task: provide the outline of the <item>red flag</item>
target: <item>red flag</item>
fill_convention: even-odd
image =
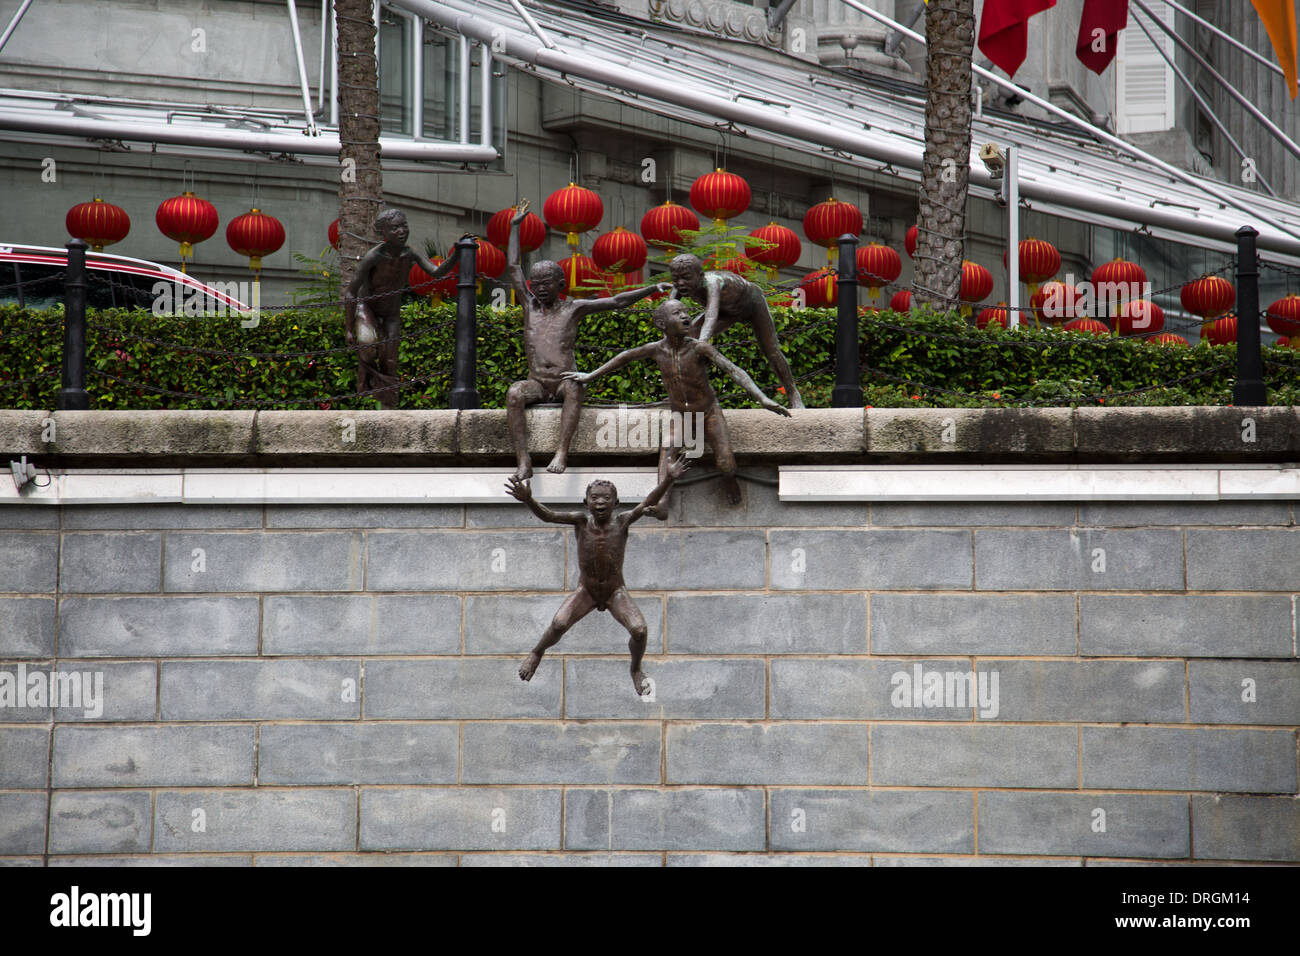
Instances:
[[[1030,17],[1054,6],[1057,0],[985,0],[980,20],[978,45],[980,50],[996,65],[1012,76],[1023,62],[1027,52],[1027,23]]]
[[[1085,0],[1076,46],[1076,56],[1087,68],[1100,75],[1108,68],[1116,53],[1118,33],[1126,27],[1128,14],[1128,0]]]

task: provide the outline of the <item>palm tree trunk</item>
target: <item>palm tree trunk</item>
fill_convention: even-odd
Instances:
[[[958,305],[966,219],[971,133],[972,60],[975,26],[972,0],[930,0],[926,15],[927,65],[927,92],[925,144],[919,201],[918,232],[913,290],[915,298],[943,310]]]
[[[372,223],[384,203],[378,139],[380,134],[376,36],[372,0],[335,0],[336,33],[338,41],[340,168],[339,192],[340,206],[339,252],[342,289],[346,290],[351,282],[360,259],[377,240]]]

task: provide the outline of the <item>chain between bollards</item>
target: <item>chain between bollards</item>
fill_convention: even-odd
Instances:
[[[458,270],[457,285],[457,306],[453,374],[453,382],[448,399],[449,407],[457,409],[475,409],[480,407],[480,398],[476,383],[476,349],[477,327],[476,305],[477,243],[472,236],[464,236],[455,243]]]
[[[64,335],[62,362],[62,386],[56,398],[56,407],[60,410],[85,410],[89,408],[89,400],[85,385],[86,353],[86,319],[87,285],[85,265],[86,241],[74,239],[65,244],[68,251],[65,287]]]
[[[1236,406],[1261,406],[1266,404],[1266,390],[1263,380],[1258,283],[1258,265],[1256,247],[1257,230],[1249,226],[1243,226],[1236,231],[1237,246],[1236,276],[1237,280],[1237,378],[1234,386],[1233,401]]]
[[[859,408],[863,406],[859,353],[859,337],[857,307],[857,236],[846,234],[838,239],[839,269],[837,279],[837,310],[835,360],[836,377],[831,400],[832,408]]]

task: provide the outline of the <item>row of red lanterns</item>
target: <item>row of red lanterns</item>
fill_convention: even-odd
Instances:
[[[193,246],[211,237],[217,230],[219,219],[215,206],[187,190],[180,195],[164,200],[156,210],[155,221],[162,234],[179,243],[183,272],[187,260],[193,258]],[[122,208],[97,197],[90,202],[79,204],[71,208],[64,219],[69,235],[86,241],[96,253],[125,238],[130,231],[130,218]],[[249,257],[251,270],[260,272],[262,258],[277,251],[285,242],[285,230],[278,220],[254,207],[250,211],[231,220],[226,229],[227,242],[236,253]]]

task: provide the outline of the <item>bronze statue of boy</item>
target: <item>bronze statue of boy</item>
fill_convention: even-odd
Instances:
[[[590,482],[585,495],[586,512],[555,512],[535,500],[527,483],[516,476],[510,476],[506,489],[509,494],[529,507],[536,516],[547,522],[572,525],[575,530],[579,576],[579,586],[563,603],[538,643],[519,666],[519,677],[528,682],[535,673],[546,650],[554,646],[571,627],[593,610],[607,611],[629,632],[630,670],[636,694],[643,695],[649,690],[649,683],[641,668],[647,644],[647,626],[643,616],[629,595],[623,577],[623,566],[629,526],[666,495],[674,481],[686,472],[687,460],[680,455],[668,463],[658,484],[643,501],[629,511],[615,515],[614,510],[619,502],[616,486],[604,479]]]
[[[704,271],[700,258],[687,252],[674,257],[670,264],[674,299],[689,297],[706,306],[704,313],[691,327],[691,334],[705,342],[742,320],[751,327],[760,346],[785,391],[790,407],[800,409],[804,406],[787,361],[780,349],[773,320],[761,289],[738,274],[728,271]]]
[[[376,217],[375,228],[381,239],[360,261],[355,275],[344,294],[345,342],[350,347],[358,346],[357,390],[361,392],[379,389],[376,396],[384,408],[395,408],[398,401],[398,364],[401,293],[406,290],[412,265],[417,264],[434,279],[441,278],[455,267],[454,257],[435,267],[423,253],[408,246],[409,226],[405,215],[397,209],[387,209]]]
[[[576,370],[574,349],[579,321],[592,313],[626,308],[652,293],[671,291],[666,283],[622,292],[612,297],[592,299],[560,298],[567,284],[563,268],[551,259],[534,262],[526,284],[521,264],[519,225],[527,214],[529,201],[523,198],[517,206],[508,243],[508,268],[511,285],[522,305],[525,349],[530,377],[512,384],[507,393],[507,422],[517,458],[516,478],[526,480],[532,476],[532,466],[527,447],[525,408],[535,403],[562,401],[560,444],[546,470],[553,473],[565,472],[570,444],[578,424],[585,391],[578,383],[564,380],[563,373]]]
[[[692,413],[702,424],[704,436],[713,449],[718,469],[723,474],[724,488],[730,504],[740,504],[741,496],[736,477],[735,457],[730,444],[724,416],[708,377],[710,365],[718,367],[765,408],[789,418],[790,412],[763,393],[748,374],[726,358],[709,342],[692,337],[692,319],[681,300],[671,299],[658,306],[653,315],[654,323],[666,336],[662,339],[621,353],[590,373],[564,372],[564,378],[585,384],[639,359],[655,359],[660,369],[671,410],[683,417]],[[680,436],[670,435],[660,447],[659,476],[662,481],[669,468],[670,447],[680,441]],[[667,517],[657,508],[649,512],[654,517]]]

